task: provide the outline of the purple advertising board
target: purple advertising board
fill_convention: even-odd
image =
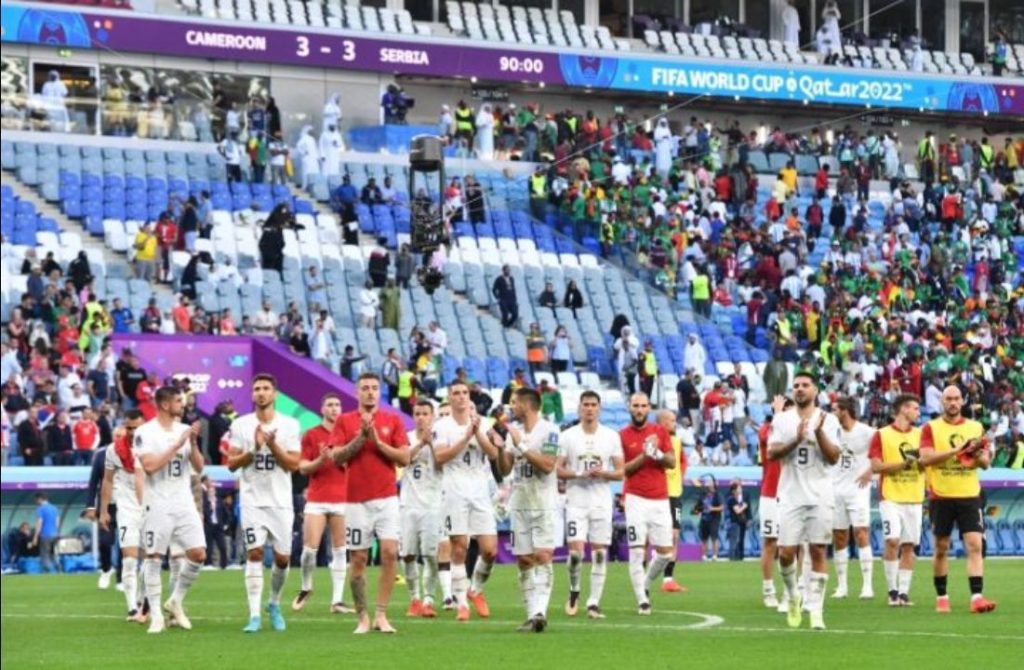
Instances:
[[[530,50],[474,41],[403,35],[376,36],[333,29],[293,26],[255,27],[248,23],[98,10],[83,12],[71,8],[5,3],[1,9],[3,42],[209,59],[271,63],[419,76],[474,79],[484,82],[525,82],[587,89],[786,101],[792,103],[853,105],[881,110],[890,109],[1024,116],[1024,86],[1006,78],[957,75],[952,76],[788,63],[760,63],[642,53],[540,48]]]

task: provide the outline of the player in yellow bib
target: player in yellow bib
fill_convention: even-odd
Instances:
[[[914,547],[919,544],[925,488],[925,473],[918,463],[921,431],[916,425],[920,415],[919,399],[913,394],[900,394],[893,402],[894,421],[876,432],[872,440],[869,452],[872,471],[880,476],[879,497],[879,510],[882,518],[885,543],[883,561],[890,607],[911,606],[909,596],[914,564]]]
[[[675,456],[675,467],[665,469],[672,520],[673,551],[677,551],[682,517],[682,498],[684,482],[687,466],[686,454],[682,449],[681,439],[676,435],[677,424],[676,419],[676,414],[670,410],[662,409],[657,412],[657,421],[669,434]],[[674,580],[675,559],[671,560],[666,566],[663,575],[662,592],[671,593],[682,593],[688,589]]]
[[[994,610],[997,605],[983,597],[983,566],[982,545],[984,525],[978,468],[986,469],[990,466],[991,456],[982,439],[984,432],[982,425],[961,415],[963,396],[958,386],[948,386],[942,393],[942,415],[924,426],[921,436],[920,462],[926,469],[931,501],[930,511],[935,541],[933,573],[937,597],[936,610],[941,613],[951,612],[947,592],[948,558],[953,525],[958,526],[967,554],[967,569],[971,594],[971,612],[984,613]]]

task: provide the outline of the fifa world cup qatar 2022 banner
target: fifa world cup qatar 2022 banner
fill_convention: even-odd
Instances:
[[[1024,85],[1003,79],[979,77],[961,78],[872,70],[766,63],[757,65],[657,55],[603,55],[565,50],[524,50],[471,42],[416,36],[375,37],[337,30],[292,27],[252,27],[230,22],[98,10],[85,12],[46,6],[5,3],[2,8],[2,41],[111,51],[298,65],[396,74],[472,78],[482,81],[509,81],[584,88],[802,102],[899,109],[1024,117]]]

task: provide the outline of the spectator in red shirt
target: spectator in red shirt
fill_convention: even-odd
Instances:
[[[135,396],[137,407],[142,413],[146,422],[156,417],[157,413],[157,409],[154,399],[155,392],[160,386],[159,381],[155,372],[151,372],[146,379],[139,382],[136,387]]]
[[[98,426],[94,419],[94,412],[90,409],[84,409],[80,420],[75,423],[72,429],[73,439],[75,450],[75,465],[90,465],[94,451],[99,445],[100,438]]]
[[[662,426],[648,421],[651,408],[648,396],[638,392],[630,397],[631,424],[620,430],[624,459],[625,482],[623,487],[629,548],[629,575],[641,615],[650,614],[651,607],[647,593],[656,579],[660,578],[665,568],[674,557],[675,549],[672,545],[672,527],[666,475],[665,471],[675,467],[675,457],[670,437]],[[645,574],[643,567],[647,543],[655,548],[655,558],[651,561]]]
[[[158,240],[162,263],[162,271],[161,280],[167,282],[171,281],[171,253],[176,247],[178,240],[178,229],[177,225],[169,212],[165,212],[157,223],[155,231]]]
[[[717,200],[728,203],[732,198],[732,191],[733,185],[731,177],[724,171],[722,171],[717,176],[714,183]]]
[[[395,581],[400,530],[400,518],[395,467],[409,464],[408,437],[404,426],[397,414],[380,410],[380,379],[375,373],[363,373],[357,380],[358,408],[339,417],[332,434],[336,465],[347,465],[348,485],[346,513],[348,526],[349,548],[352,552],[350,569],[353,598],[358,618],[355,634],[365,634],[371,630],[367,596],[366,569],[374,536],[379,540],[381,561],[373,629],[387,633],[396,632],[387,619],[387,608]]]
[[[827,197],[827,191],[829,184],[829,172],[830,168],[828,164],[822,164],[815,176],[815,186],[816,198],[820,199]]]
[[[176,333],[191,333],[191,311],[189,308],[189,300],[185,295],[180,295],[178,304],[172,308],[171,313],[175,326]]]

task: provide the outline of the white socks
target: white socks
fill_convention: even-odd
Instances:
[[[409,591],[411,600],[415,601],[420,599],[419,567],[415,559],[408,561],[403,561],[406,584]]]
[[[599,605],[603,592],[605,581],[607,566],[607,550],[603,549],[593,551],[592,556],[592,565],[590,579],[590,596],[587,602],[588,607]]]
[[[490,575],[493,563],[488,563],[481,557],[475,562],[474,571],[472,577],[471,590],[475,593],[481,593]]]
[[[534,574],[536,587],[535,598],[535,610],[532,614],[546,617],[553,585],[553,576],[554,572],[552,563],[546,563],[534,567]]]
[[[180,569],[171,598],[179,603],[183,602],[186,594],[196,580],[202,567],[202,564],[188,559],[182,559]]]
[[[303,545],[303,547],[300,559],[301,573],[301,584],[300,589],[303,591],[311,591],[313,587],[313,577],[316,566],[316,559],[317,549]]]
[[[450,562],[442,564],[439,563],[438,574],[438,578],[441,586],[443,599],[447,601],[452,599],[453,595],[453,582]]]
[[[889,592],[898,592],[898,580],[899,564],[898,560],[884,560],[883,563],[887,588]]]
[[[533,615],[535,600],[535,591],[536,589],[534,577],[534,571],[532,567],[524,568],[520,566],[518,576],[519,586],[528,617]]]
[[[795,561],[788,566],[780,564],[780,573],[784,586],[784,590],[786,598],[791,601],[795,599],[798,595],[797,584],[797,567]]]
[[[809,575],[807,595],[808,600],[807,607],[808,611],[821,613],[823,609],[824,595],[828,577],[828,573],[810,572]]]
[[[262,594],[264,577],[262,561],[247,561],[244,570],[246,591],[250,614],[250,617],[256,617],[260,616],[260,602]]]
[[[849,556],[846,549],[835,551],[834,559],[835,569],[837,577],[837,590],[843,592],[847,592]]]
[[[162,607],[161,602],[162,590],[161,567],[162,562],[160,558],[146,558],[143,563],[143,574],[145,595],[149,601],[151,616],[162,618]]]
[[[269,602],[275,605],[279,605],[281,596],[290,568],[287,564],[283,569],[274,563],[272,570],[271,589]]]
[[[464,607],[468,606],[467,593],[469,582],[467,575],[465,563],[453,563],[451,573],[452,587],[455,599],[460,607]]]
[[[185,558],[182,556],[171,556],[168,561],[169,567],[169,577],[168,592],[173,593],[177,585],[178,577],[181,571]]]
[[[762,589],[763,597],[772,597],[776,596],[776,591],[775,584],[773,579],[768,579],[766,580],[762,580]]]
[[[332,593],[331,604],[340,603],[344,601],[344,591],[348,568],[347,557],[347,546],[333,547],[330,567],[330,571],[332,583]]]
[[[438,562],[436,556],[427,556],[423,558],[423,597],[424,601],[432,604],[438,587],[439,576],[438,569]]]
[[[661,577],[665,568],[672,559],[672,554],[660,554],[656,553],[654,560],[649,564],[645,580],[645,591],[650,589],[652,585]]]
[[[913,574],[912,570],[898,569],[897,588],[898,594],[909,596]]]
[[[870,544],[858,549],[858,557],[863,580],[863,589],[868,590],[872,588],[873,582],[873,553]]]
[[[583,557],[581,553],[577,551],[570,551],[568,558],[568,574],[569,578],[570,592],[575,593],[579,593],[581,589],[582,563]]]
[[[138,579],[138,559],[134,557],[122,557],[122,581],[127,608],[129,612],[133,611],[137,609]]]
[[[643,564],[645,549],[641,546],[629,548],[629,572],[630,580],[638,604],[650,602],[646,593],[645,580],[645,576]]]

